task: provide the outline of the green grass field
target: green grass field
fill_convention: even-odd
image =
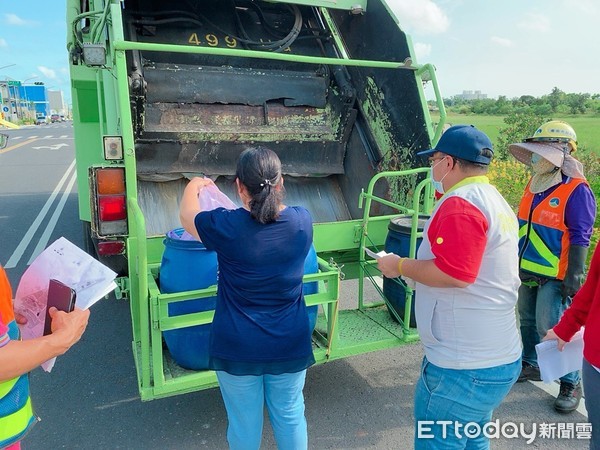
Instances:
[[[593,250],[600,240],[600,120],[600,116],[587,116],[568,116],[554,117],[554,119],[567,121],[576,130],[580,150],[583,148],[587,151],[574,154],[584,162],[586,176],[595,195],[598,211],[591,239],[590,251],[588,257],[588,262]],[[516,163],[512,158],[507,161],[497,161],[490,170],[490,178],[511,206],[516,209],[529,175],[524,175],[524,166],[516,165],[510,165]],[[502,116],[480,115],[465,115],[450,113],[447,116],[447,123],[454,125],[461,124],[471,124],[485,132],[495,145],[499,134],[499,130],[506,126]],[[439,120],[439,116],[432,115],[433,121]]]
[[[568,116],[554,117],[552,119],[563,120],[569,123],[576,131],[579,146],[600,155],[600,116],[582,115]],[[464,115],[452,113],[448,113],[447,118],[447,122],[453,125],[460,124],[470,124],[475,126],[485,132],[495,144],[500,130],[500,129],[506,126],[502,116],[480,115]],[[439,115],[436,116],[432,114],[434,121],[439,120]]]

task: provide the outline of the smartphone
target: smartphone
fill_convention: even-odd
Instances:
[[[49,314],[49,310],[51,307],[55,307],[59,310],[67,312],[73,311],[76,299],[76,293],[73,289],[61,282],[55,279],[50,279],[49,284],[47,305],[46,314],[44,325],[44,335],[51,334],[51,318]]]

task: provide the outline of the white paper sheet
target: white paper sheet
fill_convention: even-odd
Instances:
[[[87,309],[99,300],[114,290],[117,286],[114,280],[117,274],[96,260],[63,237],[61,237],[47,248],[36,258],[23,275],[19,283],[15,296],[14,309],[27,318],[27,323],[20,327],[21,335],[24,340],[39,337],[43,335],[47,301],[49,280],[55,279],[60,281],[76,291],[76,306],[82,309]],[[41,365],[43,369],[49,372],[54,365],[55,357]]]
[[[374,252],[367,248],[365,248],[365,251],[371,258],[378,259],[384,256],[386,256],[389,254],[384,251],[381,251],[377,253]]]
[[[551,340],[543,341],[535,346],[538,357],[538,363],[542,380],[546,383],[550,383],[571,372],[582,369],[583,351],[584,344],[583,341],[583,329],[574,335],[570,342],[566,343],[563,351],[558,351],[558,340]]]

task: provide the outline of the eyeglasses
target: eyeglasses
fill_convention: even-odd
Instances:
[[[432,158],[428,160],[430,166],[434,166],[437,160],[438,161],[443,159],[447,156],[442,156],[444,157]]]
[[[434,166],[437,160],[438,161],[444,159],[449,156],[452,158],[453,164],[457,164],[459,160],[455,157],[450,155],[444,155],[444,156],[436,158],[432,158],[428,160],[430,166]]]

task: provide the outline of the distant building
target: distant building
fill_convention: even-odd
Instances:
[[[25,84],[17,80],[9,79],[7,80],[0,80],[0,116],[14,123],[24,119],[29,119],[34,120],[40,117],[44,119],[50,115],[50,108],[48,96],[48,92],[43,82],[37,82],[30,84]]]
[[[5,80],[0,80],[0,102],[1,114],[0,116],[12,122],[16,122],[23,117],[23,105],[19,94],[20,92],[20,81],[10,79]]]
[[[25,105],[25,110],[34,112],[36,118],[42,117],[45,118],[50,116],[50,110],[48,96],[48,92],[45,85],[39,82],[29,85],[21,85],[19,89],[20,102]]]
[[[456,98],[466,100],[476,100],[485,99],[487,98],[487,94],[482,93],[479,89],[474,91],[470,90],[464,90],[462,93],[455,96]]]
[[[63,92],[59,90],[60,91],[52,90],[47,90],[48,94],[49,104],[51,114],[58,114],[66,118],[68,112],[68,108],[64,100]]]

